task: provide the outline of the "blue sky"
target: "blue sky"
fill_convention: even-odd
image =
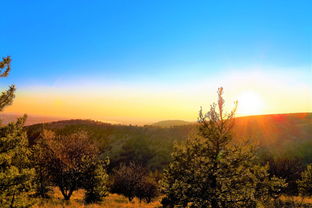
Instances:
[[[11,55],[13,60],[13,70],[10,77],[2,82],[1,86],[13,82],[21,89],[35,90],[33,86],[48,87],[60,85],[75,86],[83,82],[104,84],[106,86],[114,86],[120,84],[131,86],[146,83],[153,83],[157,86],[174,84],[178,85],[199,80],[220,79],[229,72],[248,73],[253,68],[268,72],[295,74],[299,70],[304,84],[310,86],[312,55],[312,1],[291,1],[287,0],[279,1],[172,1],[61,1],[17,1],[12,0],[1,2],[1,15],[0,52],[1,56]]]

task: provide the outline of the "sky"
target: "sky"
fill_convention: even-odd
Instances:
[[[238,116],[281,113],[312,112],[312,1],[307,0],[293,1],[288,0],[234,1],[182,1],[143,0],[123,1],[116,0],[108,1],[60,1],[18,1],[1,1],[1,10],[0,57],[12,56],[12,70],[9,77],[0,80],[0,88],[4,91],[11,83],[17,86],[16,98],[13,104],[5,109],[5,113],[20,113],[69,118],[85,118],[113,122],[142,124],[161,120],[176,119],[192,121],[196,120],[200,106],[207,110],[212,102],[216,101],[216,92],[219,86],[224,87],[227,108],[230,109],[234,101],[238,100]]]

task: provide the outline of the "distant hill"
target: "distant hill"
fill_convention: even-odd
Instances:
[[[193,123],[181,120],[163,120],[165,121],[160,121],[153,124],[152,125],[152,126],[165,127],[169,127],[180,126],[189,125]]]
[[[280,114],[264,115],[241,117],[237,117],[234,132],[235,136],[256,141],[264,145],[280,145],[285,144],[292,141],[301,142],[308,140],[312,142],[312,113],[295,113],[291,114]]]
[[[64,118],[57,117],[41,116],[32,115],[28,115],[25,126],[26,125],[31,125],[41,123],[51,122],[60,120],[64,120]],[[22,114],[4,113],[1,113],[0,115],[0,119],[2,124],[7,124],[7,123],[16,121],[18,117],[20,117],[24,115]]]
[[[196,124],[194,123],[179,121],[167,121],[159,122],[153,125],[140,126],[126,125],[117,125],[89,120],[65,120],[61,121],[53,122],[42,124],[37,124],[26,127],[31,143],[38,138],[40,131],[44,128],[53,130],[58,134],[67,134],[82,130],[87,132],[103,152],[103,156],[108,155],[111,159],[112,166],[128,160],[139,160],[140,162],[148,164],[149,168],[154,169],[159,169],[164,167],[170,160],[170,154],[173,149],[173,144],[183,142],[196,131]],[[276,155],[283,154],[291,155],[291,157],[300,157],[306,162],[312,162],[312,113],[301,113],[297,114],[282,114],[240,117],[236,118],[236,123],[234,131],[234,136],[235,140],[247,139],[255,142],[267,151],[271,152]]]
[[[277,114],[261,115],[238,117],[235,120],[235,126],[234,133],[235,137],[250,140],[256,141],[263,145],[270,145],[278,143],[282,140],[284,141],[282,142],[294,140],[302,141],[308,138],[312,140],[312,113],[291,113],[289,114]],[[185,121],[181,120],[165,120],[152,124],[152,126],[163,127],[170,127],[190,125],[195,125],[195,123]]]

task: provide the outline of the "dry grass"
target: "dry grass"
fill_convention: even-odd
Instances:
[[[305,198],[298,196],[282,196],[281,199],[282,201],[287,202],[291,204],[296,204],[298,208],[299,207],[301,206],[304,207],[312,207],[312,198],[310,197],[303,197]]]
[[[32,207],[37,208],[157,208],[161,207],[160,199],[154,201],[148,204],[143,202],[140,203],[138,199],[135,199],[130,203],[127,198],[123,196],[115,194],[110,194],[106,197],[104,199],[101,203],[95,204],[90,204],[88,205],[83,203],[84,192],[83,190],[79,190],[73,193],[70,201],[63,200],[63,197],[58,189],[54,188],[53,192],[50,199],[37,199],[37,203]],[[291,206],[284,206],[287,207],[302,207],[300,208],[308,207],[312,207],[312,198],[303,198],[295,196],[282,196],[281,199],[284,202],[288,202],[289,205],[294,204]]]
[[[37,203],[34,206],[34,208],[154,208],[161,207],[159,200],[155,200],[155,201],[148,204],[143,202],[140,203],[138,199],[135,199],[131,202],[128,201],[128,199],[120,195],[114,194],[110,194],[109,196],[105,197],[103,201],[101,203],[97,204],[90,204],[88,205],[84,204],[83,200],[84,192],[83,190],[79,190],[73,193],[72,197],[71,197],[70,201],[64,201],[62,196],[59,190],[58,189],[54,189],[54,193],[52,194],[50,199],[38,199]]]

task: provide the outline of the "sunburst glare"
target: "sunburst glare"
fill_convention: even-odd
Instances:
[[[238,114],[241,115],[253,115],[262,114],[264,109],[264,101],[262,97],[257,93],[253,91],[245,91],[240,94],[238,98]]]

